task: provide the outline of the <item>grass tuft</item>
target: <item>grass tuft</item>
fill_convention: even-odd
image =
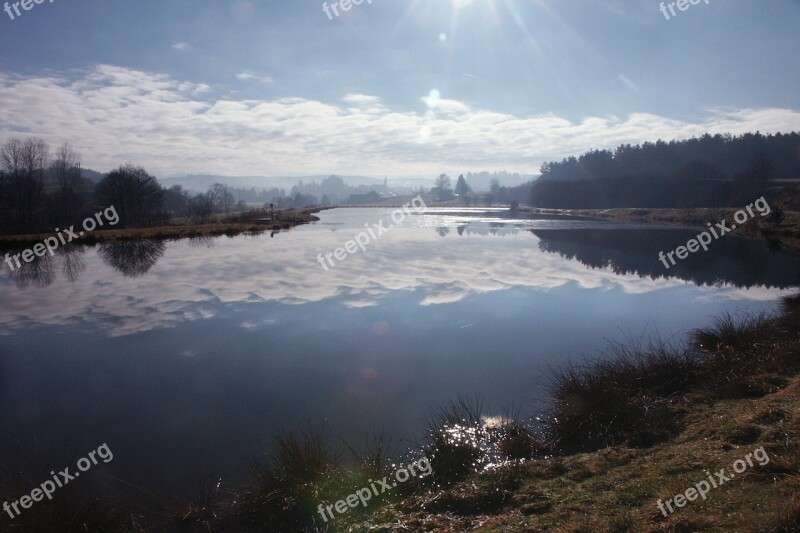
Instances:
[[[709,352],[720,351],[725,349],[736,350],[745,350],[756,346],[768,336],[774,328],[774,320],[768,315],[764,313],[752,315],[747,315],[737,320],[731,314],[726,312],[714,320],[713,326],[694,330],[690,335],[694,347],[702,351]]]
[[[316,507],[324,501],[330,485],[335,483],[340,475],[339,457],[327,443],[323,431],[310,427],[295,433],[289,432],[276,438],[277,450],[273,456],[257,462],[252,470],[257,484],[243,495],[244,511],[251,525],[274,530],[317,531],[323,519],[316,514]]]
[[[551,415],[545,422],[545,431],[554,448],[564,453],[574,453],[592,451],[609,446],[626,444],[637,447],[648,447],[667,439],[677,431],[676,414],[671,407],[674,397],[707,378],[701,362],[696,356],[677,347],[653,339],[646,350],[620,345],[612,345],[610,353],[599,359],[585,361],[583,365],[569,364],[554,372],[551,384],[552,398]]]
[[[800,530],[800,496],[796,493],[791,496],[780,515],[775,531],[786,532],[796,531]]]

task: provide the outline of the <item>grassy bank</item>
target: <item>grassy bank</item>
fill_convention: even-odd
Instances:
[[[552,409],[543,424],[546,452],[552,455],[473,476],[442,491],[418,495],[379,513],[359,529],[365,531],[381,524],[391,530],[440,531],[676,532],[705,531],[798,531],[800,525],[800,298],[786,299],[781,315],[753,317],[739,322],[723,316],[714,327],[694,332],[686,346],[678,347],[655,343],[644,350],[615,345],[606,358],[562,369],[553,376]],[[770,461],[764,465],[756,463],[739,476],[710,491],[705,500],[697,499],[665,516],[657,506],[658,500],[667,501],[724,467],[730,474],[732,464],[762,446]]]
[[[460,399],[430,416],[424,438],[410,449],[398,449],[377,435],[341,450],[328,435],[310,426],[307,430],[279,436],[275,454],[253,461],[250,485],[219,488],[214,475],[203,479],[194,501],[181,502],[155,496],[150,509],[135,507],[121,497],[62,492],[51,502],[38,503],[15,521],[10,531],[468,531],[646,532],[735,531],[798,531],[800,523],[800,295],[784,299],[780,313],[738,319],[723,315],[712,327],[694,331],[682,344],[674,345],[655,340],[642,347],[612,345],[603,357],[564,366],[552,373],[548,409],[529,423],[512,414],[488,421],[479,400]],[[331,505],[421,456],[429,460],[432,474],[414,478],[385,493],[323,521],[317,506]],[[721,485],[665,515],[657,507],[723,468],[732,474],[734,463],[758,452],[769,462],[756,462]],[[31,481],[10,477],[0,484],[0,498],[11,499],[30,490]]]
[[[110,241],[150,240],[172,240],[199,237],[214,237],[223,235],[232,236],[247,233],[257,233],[282,230],[319,220],[314,214],[325,208],[317,207],[275,211],[275,218],[270,217],[270,210],[255,210],[216,216],[214,221],[201,224],[192,224],[187,221],[179,221],[170,225],[141,228],[117,228],[105,230],[97,230],[87,234],[75,242],[86,244]],[[0,236],[0,245],[11,246],[34,245],[53,235],[53,233],[41,233],[24,235]]]

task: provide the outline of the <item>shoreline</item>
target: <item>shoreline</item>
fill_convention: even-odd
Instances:
[[[177,224],[139,228],[124,228],[93,231],[73,242],[83,244],[92,244],[111,241],[154,240],[179,240],[187,238],[230,236],[252,233],[258,234],[268,231],[281,231],[320,220],[313,214],[329,208],[325,207],[312,207],[277,211],[275,220],[247,219],[248,212],[223,215],[223,220],[201,224]],[[53,233],[29,234],[0,236],[0,246],[34,245],[55,234]]]
[[[372,531],[388,524],[399,530],[452,531],[557,531],[562,533],[636,531],[646,532],[759,530],[796,531],[800,523],[800,444],[798,440],[800,393],[797,328],[800,320],[800,294],[782,299],[782,310],[772,315],[733,320],[728,314],[718,318],[713,326],[690,332],[685,349],[659,344],[642,347],[611,348],[602,358],[585,360],[583,365],[568,367],[556,374],[555,413],[544,441],[535,440],[528,457],[464,477],[442,487],[416,492],[362,520],[350,522],[348,531]],[[724,467],[746,476],[731,475],[724,487],[698,499],[687,490]],[[669,383],[678,374],[684,384]],[[432,462],[435,475],[441,460]],[[546,446],[555,435],[557,446]],[[677,495],[688,494],[681,504]],[[745,456],[750,465],[741,469]],[[749,461],[755,452],[760,461]]]
[[[733,215],[740,208],[620,208],[598,209],[541,209],[526,207],[519,209],[521,213],[531,214],[536,213],[557,213],[591,219],[603,219],[624,222],[634,222],[705,229],[707,223],[714,223],[723,220],[733,220]],[[754,217],[745,224],[737,227],[736,236],[758,239],[773,243],[777,242],[788,252],[800,255],[800,212],[785,210],[785,220],[779,224],[768,223],[765,217]]]

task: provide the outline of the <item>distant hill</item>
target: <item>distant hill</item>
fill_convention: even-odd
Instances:
[[[504,172],[506,171],[492,173],[484,171],[476,173],[469,172],[464,174],[465,178],[467,182],[474,192],[486,192],[490,190],[491,180],[496,179],[502,187],[514,187],[531,181],[537,178],[537,175],[533,175]],[[452,185],[455,185],[456,176],[451,176]]]
[[[101,173],[87,168],[81,168],[81,173],[83,178],[87,179],[97,184],[105,175],[105,173]]]
[[[320,183],[330,175],[317,175],[286,177],[250,176],[228,176],[197,174],[192,174],[181,177],[165,178],[159,178],[159,183],[168,188],[176,185],[180,185],[191,192],[205,192],[214,182],[236,188],[243,188],[270,189],[275,187],[289,190],[300,182],[309,183],[313,181]],[[383,178],[377,178],[361,176],[340,176],[345,183],[352,186],[365,185],[383,185]]]
[[[226,176],[206,174],[191,174],[183,176],[166,178],[159,178],[159,183],[168,188],[178,184],[193,193],[205,192],[213,183],[220,183],[229,187],[247,189],[252,187],[258,189],[282,188],[288,191],[301,181],[307,184],[313,182],[320,183],[331,175],[281,176]],[[512,187],[534,180],[537,176],[514,173],[500,172],[491,173],[486,171],[477,173],[466,172],[465,177],[475,192],[484,192],[488,191],[492,179],[497,179],[502,186]],[[416,189],[422,186],[429,188],[435,184],[436,174],[429,177],[397,176],[387,178],[391,189]],[[384,177],[378,177],[351,175],[340,175],[345,184],[353,187],[362,186],[383,186]],[[453,174],[451,180],[454,186],[458,174]]]

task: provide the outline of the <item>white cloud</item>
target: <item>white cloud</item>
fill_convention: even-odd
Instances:
[[[186,51],[191,50],[192,46],[185,42],[178,42],[180,43],[173,44],[172,47],[173,49],[181,51]]]
[[[351,93],[346,95],[342,99],[342,101],[348,103],[358,105],[363,105],[378,104],[382,101],[379,97],[361,94],[355,94]]]
[[[591,116],[576,122],[553,114],[517,116],[440,98],[432,109],[420,102],[418,110],[389,109],[377,95],[345,94],[339,104],[294,97],[268,100],[239,99],[219,96],[206,84],[181,81],[164,74],[150,73],[108,65],[99,65],[77,77],[73,73],[26,76],[0,73],[0,137],[39,135],[55,146],[68,139],[82,152],[85,166],[105,171],[127,161],[142,165],[156,175],[197,172],[248,175],[296,173],[355,173],[389,175],[434,175],[443,168],[457,168],[535,172],[543,161],[557,159],[593,148],[612,148],[622,143],[687,138],[708,132],[741,134],[750,131],[770,132],[800,130],[800,112],[786,109],[708,109],[704,119],[689,122],[647,113],[635,113],[623,118]],[[270,80],[249,71],[236,76],[243,81]]]
[[[242,81],[258,81],[258,82],[270,84],[274,82],[273,78],[265,76],[261,76],[249,71],[244,71],[236,75],[236,78]]]
[[[273,326],[277,324],[278,320],[274,318],[269,318],[259,321],[246,321],[242,323],[240,327],[244,329],[259,329],[268,326]]]

